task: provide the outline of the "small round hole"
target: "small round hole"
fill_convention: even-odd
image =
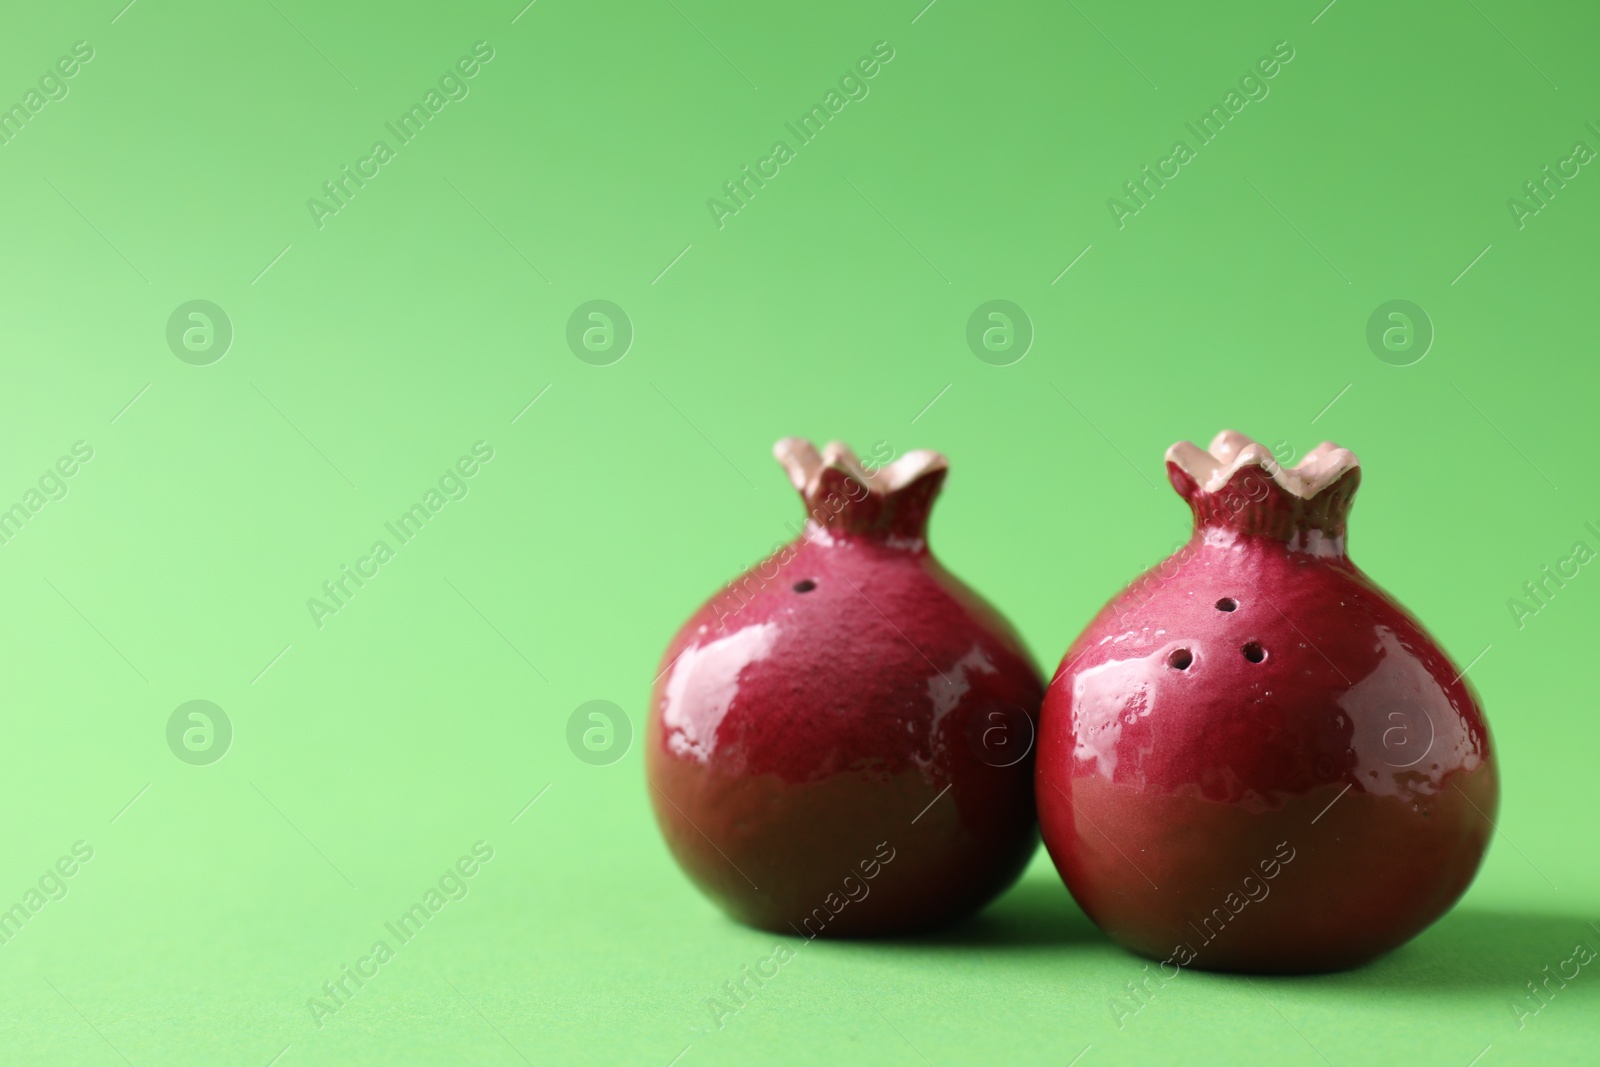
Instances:
[[[1249,662],[1256,663],[1260,663],[1264,661],[1266,657],[1266,653],[1263,647],[1259,643],[1253,642],[1249,642],[1242,646],[1241,651],[1243,655]]]
[[[1218,600],[1215,605],[1217,610],[1225,612],[1233,612],[1238,606],[1237,601],[1229,597],[1225,597]]]
[[[1193,663],[1193,657],[1191,651],[1185,648],[1179,648],[1170,653],[1167,659],[1168,666],[1178,670],[1185,670]]]
[[[816,588],[816,581],[809,579],[804,579],[795,583],[792,588],[794,592],[803,594],[811,591]]]

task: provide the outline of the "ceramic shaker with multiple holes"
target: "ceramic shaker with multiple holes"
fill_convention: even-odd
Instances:
[[[1487,725],[1472,687],[1421,624],[1359,569],[1347,553],[1346,522],[1361,471],[1353,453],[1325,442],[1288,470],[1264,447],[1235,432],[1222,432],[1206,451],[1184,441],[1167,452],[1168,478],[1194,512],[1193,538],[1107,604],[1068,651],[1042,705],[1036,787],[1043,839],[1066,884],[1090,918],[1121,944],[1164,965],[1261,972],[1323,971],[1355,966],[1400,945],[1441,916],[1471,883],[1487,847],[1500,790]]]

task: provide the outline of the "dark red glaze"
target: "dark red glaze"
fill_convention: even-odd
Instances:
[[[924,534],[929,508],[946,475],[944,459],[917,451],[880,470],[863,469],[845,447],[834,444],[820,457],[808,442],[788,438],[775,448],[807,503],[804,535],[739,578],[691,617],[666,649],[648,723],[646,764],[651,797],[665,840],[690,879],[734,918],[757,927],[805,936],[880,936],[936,927],[972,914],[1014,882],[1037,847],[1031,752],[1043,682],[1009,623],[930,555]]]
[[[1069,889],[1092,920],[1132,951],[1179,966],[1268,973],[1326,971],[1357,966],[1407,941],[1446,912],[1471,883],[1487,846],[1500,793],[1487,725],[1472,688],[1418,621],[1363,574],[1345,553],[1345,520],[1360,474],[1354,455],[1325,443],[1289,472],[1277,466],[1267,449],[1225,431],[1206,454],[1186,443],[1168,452],[1168,476],[1195,513],[1195,531],[1189,543],[1108,603],[1069,650],[1043,702],[1036,792],[1044,841]]]

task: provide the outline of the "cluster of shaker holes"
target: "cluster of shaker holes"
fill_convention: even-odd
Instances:
[[[1168,667],[1178,670],[1186,670],[1192,665],[1194,658],[1190,648],[1179,648],[1172,651],[1167,658]],[[1266,651],[1260,643],[1252,641],[1241,646],[1240,652],[1246,660],[1252,663],[1262,663],[1266,658]],[[1218,611],[1231,612],[1237,609],[1238,605],[1237,601],[1230,597],[1223,597],[1216,602],[1215,607]]]

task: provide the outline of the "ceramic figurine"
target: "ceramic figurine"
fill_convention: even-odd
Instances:
[[[1166,453],[1169,479],[1194,512],[1192,540],[1110,602],[1069,649],[1042,705],[1036,789],[1044,841],[1064,881],[1089,917],[1123,946],[1172,966],[1251,972],[1310,972],[1352,968],[1404,943],[1446,912],[1470,884],[1488,846],[1500,792],[1488,728],[1472,687],[1421,624],[1358,569],[1346,552],[1346,518],[1361,475],[1356,455],[1326,442],[1287,470],[1261,444],[1226,430],[1205,450],[1180,442]]]
[[[993,608],[938,563],[925,540],[930,507],[947,474],[945,457],[915,450],[883,466],[863,465],[846,445],[831,443],[821,455],[805,440],[789,437],[773,448],[808,512],[802,535],[733,582],[688,619],[667,648],[653,694],[646,757],[650,796],[669,849],[698,887],[737,921],[799,936],[881,936],[938,927],[972,914],[1016,881],[1037,846],[1031,758],[1043,681],[1013,629]]]

